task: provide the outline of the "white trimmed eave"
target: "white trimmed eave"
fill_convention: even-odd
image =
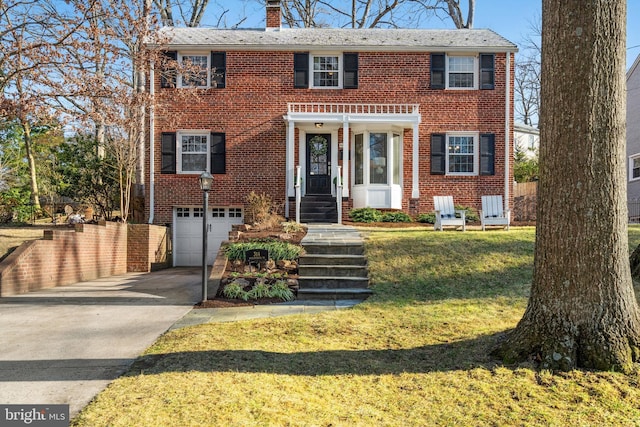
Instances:
[[[295,51],[306,52],[304,51],[323,52],[350,51],[359,52],[406,52],[415,53],[419,52],[423,53],[434,52],[454,52],[466,53],[470,52],[487,53],[502,53],[509,52],[514,53],[519,50],[516,48],[511,48],[488,46],[475,46],[455,47],[443,45],[441,46],[416,46],[382,45],[377,46],[365,45],[325,45],[307,44],[303,45],[263,44],[258,45],[242,44],[166,44],[161,47],[166,50],[171,50],[184,51],[189,50],[196,51],[200,50],[207,51],[215,50],[226,51],[284,51],[288,52]]]

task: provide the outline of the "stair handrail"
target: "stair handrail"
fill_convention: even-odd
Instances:
[[[297,165],[296,167],[295,184],[294,182],[295,192],[295,196],[296,216],[296,222],[300,224],[300,217],[301,195],[301,166]]]
[[[336,191],[337,215],[337,223],[342,225],[342,197],[343,191],[342,174],[341,172],[342,166],[337,166],[337,175],[336,184],[337,182]]]

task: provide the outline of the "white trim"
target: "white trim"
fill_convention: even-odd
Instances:
[[[342,197],[349,197],[349,171],[350,167],[349,146],[349,124],[346,120],[343,124],[343,137],[342,142],[343,146],[342,163]]]
[[[210,138],[210,132],[205,130],[178,130],[176,133],[176,174],[199,174],[203,172],[211,170],[210,163],[211,152],[210,147],[211,143]],[[182,171],[182,158],[183,154],[182,149],[182,136],[205,136],[206,140],[206,153],[203,154],[206,156],[206,170],[190,171]],[[204,153],[192,153],[201,155]]]
[[[511,180],[509,176],[510,172],[510,166],[511,156],[510,152],[511,144],[510,138],[511,122],[511,108],[510,95],[512,86],[511,85],[511,54],[507,51],[505,60],[506,64],[505,98],[505,130],[504,134],[505,144],[504,162],[505,166],[504,191],[505,198],[504,203],[504,209],[509,211],[510,190]]]
[[[318,90],[319,89],[343,89],[343,74],[344,70],[343,57],[343,52],[324,52],[318,53],[310,52],[309,57],[309,88]],[[314,77],[315,73],[330,72],[325,70],[316,71],[314,68],[314,58],[318,58],[321,57],[333,57],[337,58],[338,62],[338,69],[335,71],[338,75],[338,86],[314,86]]]
[[[176,80],[176,88],[193,89],[203,89],[211,87],[211,52],[193,51],[187,51],[178,51],[177,56],[178,64],[182,65],[183,61],[183,56],[205,56],[207,61],[206,70],[207,75],[206,80],[206,86],[197,86],[183,85],[183,77],[182,73],[178,73]]]
[[[447,132],[445,138],[445,148],[446,152],[445,161],[445,176],[475,176],[479,175],[479,132],[455,131]],[[465,137],[473,137],[473,172],[450,172],[449,169],[450,159],[449,148],[449,138],[458,136]]]
[[[295,196],[294,179],[295,155],[294,151],[295,141],[295,122],[289,122],[287,127],[286,144],[286,170],[287,200],[286,209],[287,211],[285,216],[288,217],[289,205],[288,198]]]
[[[633,161],[637,159],[640,160],[640,153],[635,154],[631,155],[628,158],[628,182],[633,182],[638,181],[640,180],[640,176],[636,178],[633,178]]]
[[[447,52],[445,56],[445,90],[478,90],[479,86],[479,55],[476,53],[468,53],[470,54],[458,53],[452,54]],[[453,57],[464,57],[473,59],[473,87],[450,87],[449,80],[450,69],[449,68],[449,60]]]

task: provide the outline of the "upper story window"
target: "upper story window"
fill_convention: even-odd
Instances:
[[[209,87],[210,83],[209,84],[210,75],[209,54],[179,54],[179,60],[182,70],[180,84],[181,87],[195,87],[202,88]]]
[[[354,89],[358,87],[358,53],[330,54],[316,54],[305,52],[294,54],[294,87],[299,88],[328,89]]]
[[[321,56],[311,55],[313,75],[313,80],[312,87],[333,88],[341,88],[341,56]]]
[[[183,131],[162,133],[161,144],[161,174],[199,174],[207,170],[212,174],[224,174],[226,170],[226,149],[225,134],[198,130],[190,131]]]
[[[431,83],[430,87],[433,89],[465,89],[469,90],[478,89],[494,89],[495,85],[495,54],[489,54],[472,55],[435,53],[431,55]]]
[[[431,134],[431,175],[495,175],[495,134],[480,134],[473,132],[452,132],[444,134]]]
[[[161,88],[224,88],[226,85],[226,52],[188,52],[166,51],[160,69],[159,68]]]
[[[475,58],[467,56],[448,56],[447,79],[447,88],[458,88],[473,89],[476,87],[474,70],[476,69]]]

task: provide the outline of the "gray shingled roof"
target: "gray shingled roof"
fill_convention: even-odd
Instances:
[[[435,29],[352,29],[317,28],[269,30],[261,29],[242,29],[230,30],[226,29],[165,27],[159,31],[163,40],[168,40],[165,47],[174,49],[205,48],[231,50],[327,50],[390,51],[487,51],[495,52],[516,51],[518,46],[489,29],[457,29],[453,30]]]

